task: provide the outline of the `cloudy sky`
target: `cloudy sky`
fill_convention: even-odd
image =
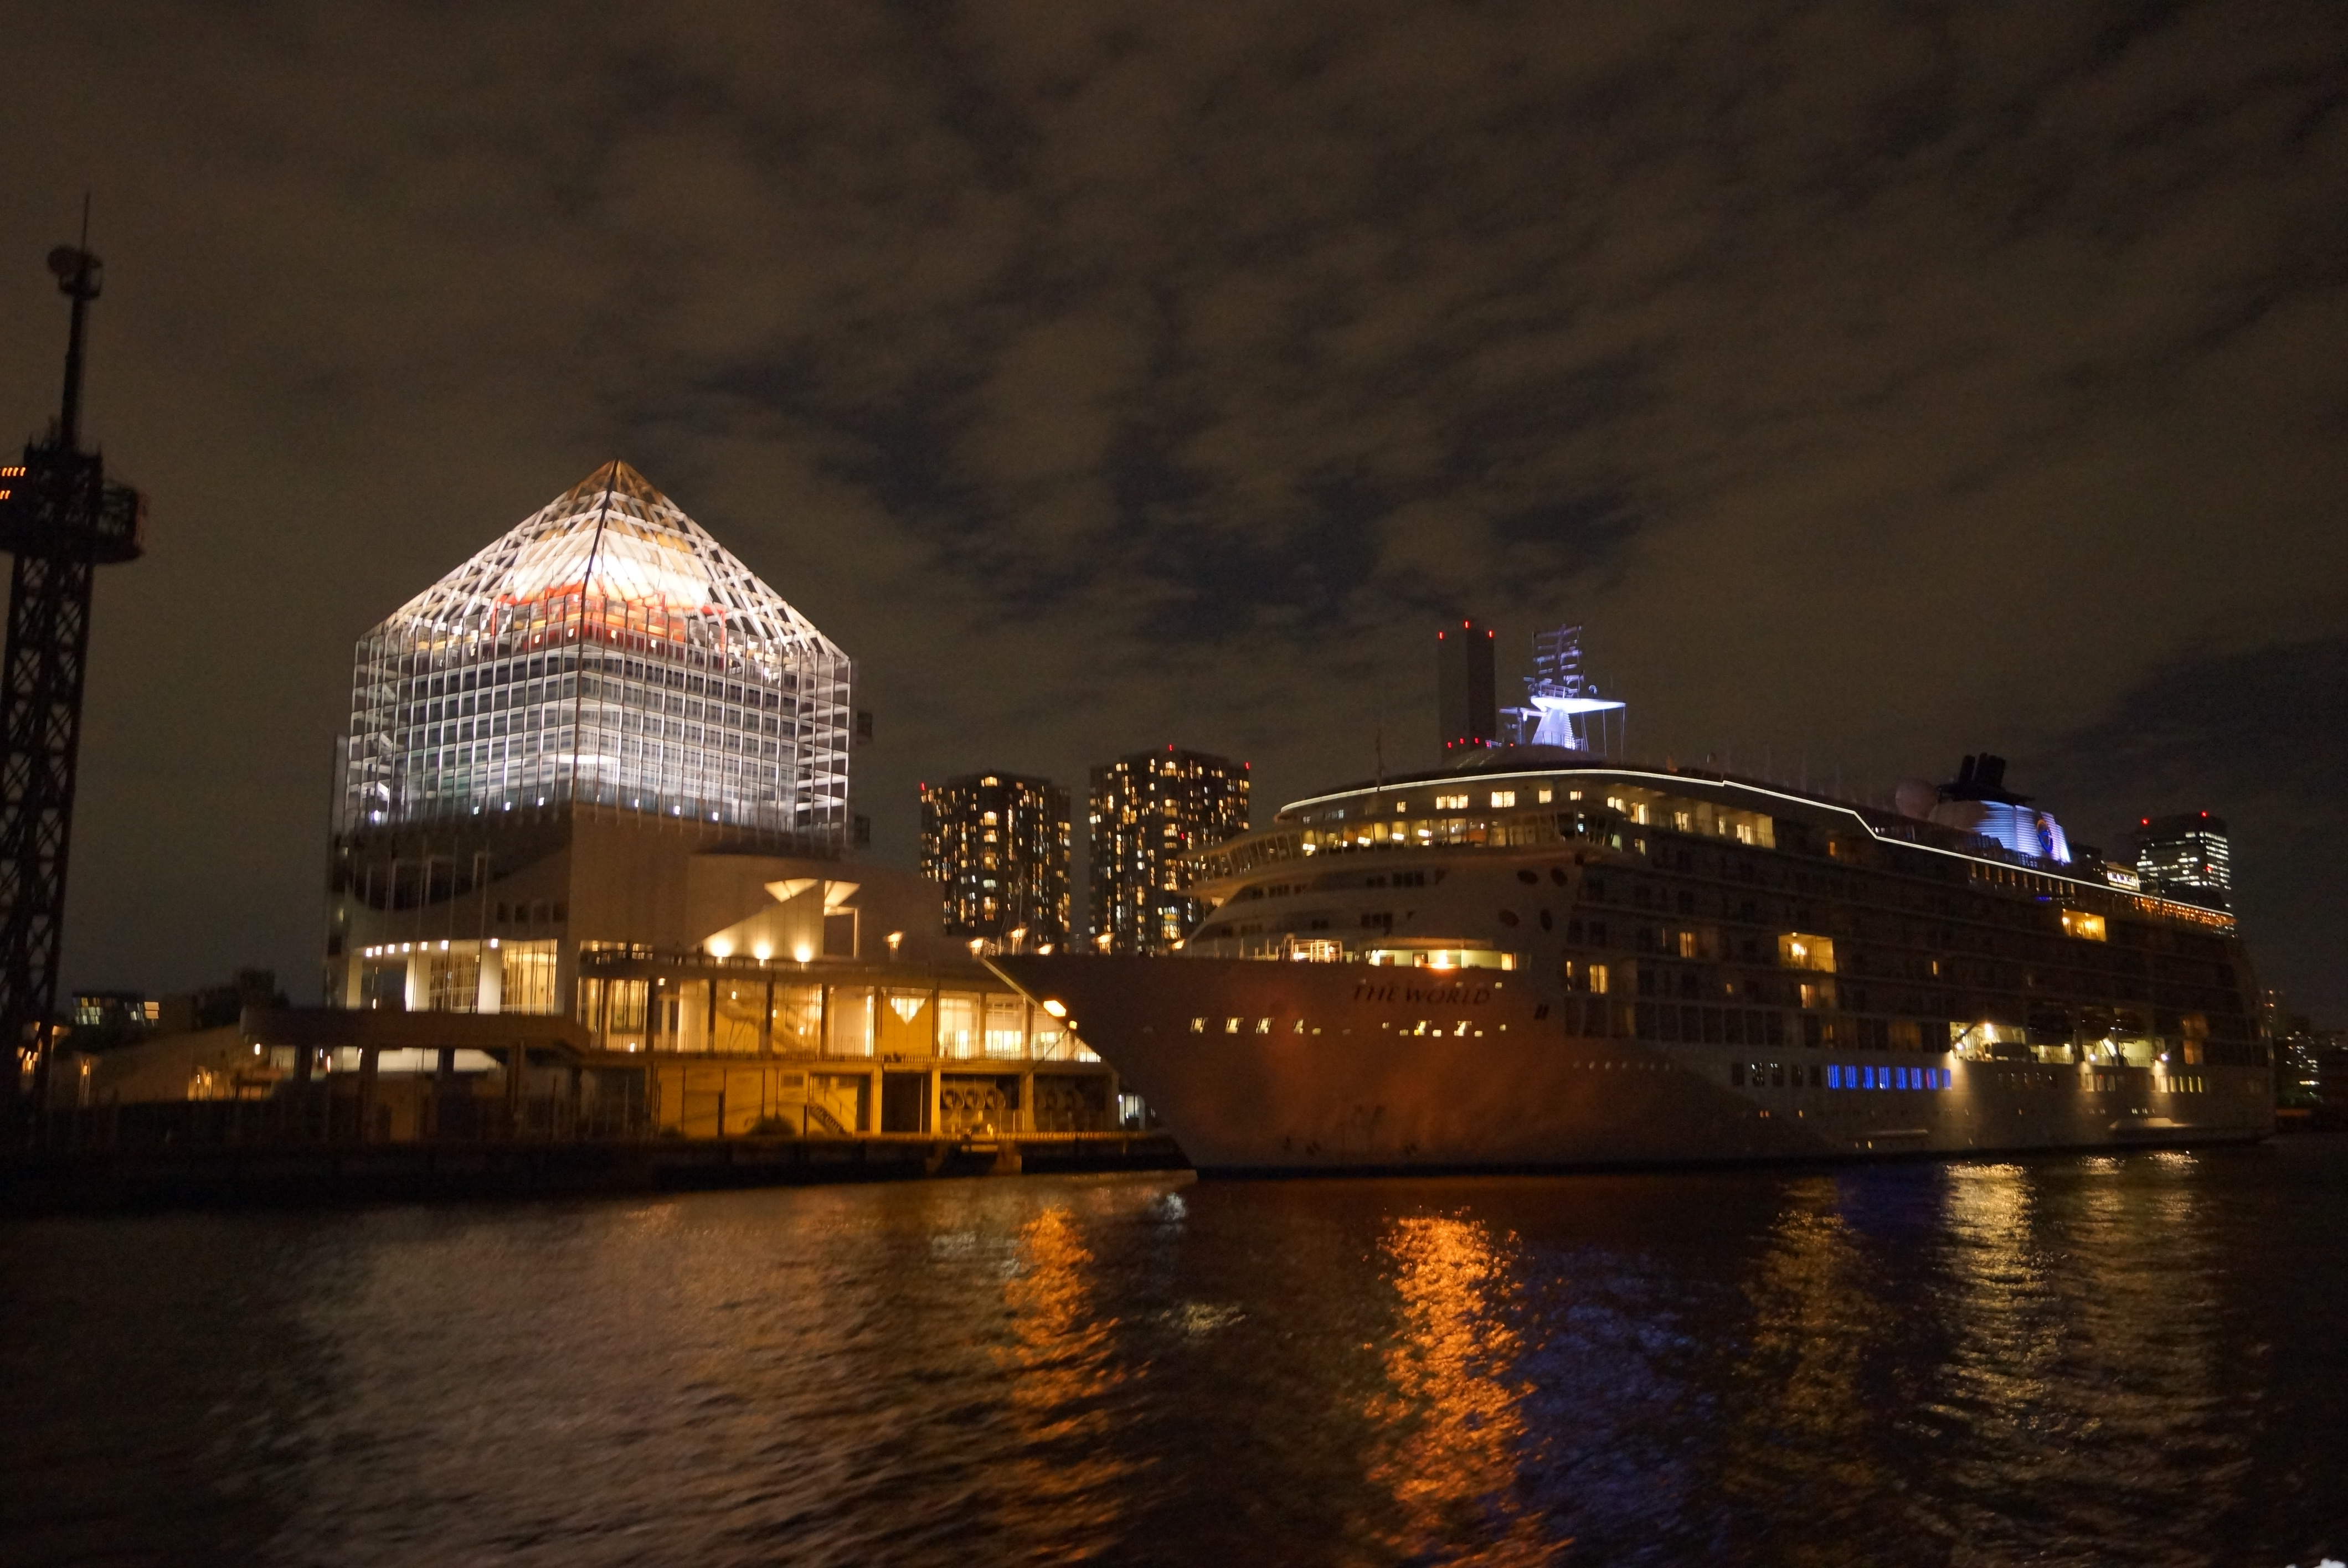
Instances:
[[[415,591],[613,455],[631,460],[859,658],[880,730],[858,784],[883,858],[911,863],[915,780],[989,765],[1082,781],[1087,764],[1172,741],[1250,759],[1264,818],[1276,801],[1434,754],[1434,629],[1468,613],[1498,626],[1508,676],[1540,626],[1581,620],[1595,671],[1632,705],[1632,748],[1877,791],[1988,747],[2084,841],[2109,843],[2142,812],[2212,808],[2233,822],[2244,922],[2269,983],[2347,1023],[2348,529],[2348,23],[2332,3],[2142,5],[1353,4],[673,5],[657,7],[142,5],[10,6],[10,92],[0,99],[0,426],[33,431],[54,405],[64,311],[40,263],[92,190],[108,292],[98,308],[88,426],[152,501],[149,557],[105,577],[98,606],[67,942],[67,982],[178,988],[260,961],[315,999],[330,769],[355,637]]]

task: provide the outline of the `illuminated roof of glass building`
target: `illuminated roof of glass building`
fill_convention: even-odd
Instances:
[[[736,558],[626,463],[613,460],[493,542],[396,611],[391,620],[463,630],[495,618],[501,608],[574,595],[678,617],[703,617],[732,632],[735,640],[766,651],[816,648],[836,654],[840,651]]]
[[[506,533],[397,610],[358,643],[345,801],[346,824],[384,824],[577,800],[785,832],[817,846],[836,842],[846,824],[851,669],[850,657],[634,470],[615,460]]]

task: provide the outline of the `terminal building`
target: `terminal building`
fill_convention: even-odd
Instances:
[[[321,1062],[410,1063],[442,1073],[507,1039],[536,1040],[523,1058],[590,1066],[634,1096],[650,1125],[680,1132],[1082,1131],[1116,1125],[1115,1082],[1065,1024],[1031,1008],[945,931],[938,886],[924,877],[852,860],[864,836],[850,797],[851,759],[871,727],[857,708],[852,659],[634,470],[613,461],[489,544],[358,640],[331,857],[325,981],[330,1008],[382,1020],[320,1028]]]
[[[1070,917],[1070,825],[1068,792],[1042,778],[1003,773],[967,774],[920,787],[922,873],[940,886],[945,899],[945,931],[951,937],[1022,950],[1048,951],[1066,941]]]
[[[1117,955],[1156,955],[1175,949],[1211,907],[1187,895],[1189,875],[1186,856],[1247,832],[1249,823],[1249,771],[1247,764],[1169,745],[1164,752],[1138,753],[1092,769],[1089,806],[1089,910],[1092,939],[1098,951]]]

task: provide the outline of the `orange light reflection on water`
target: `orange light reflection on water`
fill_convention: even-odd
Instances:
[[[1120,1483],[1133,1466],[1102,1440],[1112,1423],[1106,1399],[1128,1375],[1111,1365],[1117,1318],[1097,1316],[1091,1274],[1095,1260],[1069,1208],[1056,1205],[1041,1210],[1020,1227],[1003,1295],[1009,1319],[1009,1337],[995,1352],[1008,1375],[1008,1405],[1022,1445],[1012,1491],[1028,1522],[1048,1525],[1050,1537],[1066,1540],[1108,1529],[1119,1514]]]
[[[1379,1430],[1369,1477],[1391,1492],[1400,1508],[1403,1530],[1390,1544],[1413,1557],[1434,1551],[1449,1562],[1497,1564],[1544,1561],[1561,1544],[1541,1539],[1538,1520],[1524,1512],[1516,1492],[1525,1422],[1520,1405],[1529,1387],[1512,1376],[1520,1344],[1506,1310],[1517,1289],[1513,1261],[1479,1221],[1416,1215],[1395,1221],[1382,1245],[1400,1302],[1400,1323],[1383,1354],[1387,1386],[1370,1399],[1365,1412]]]

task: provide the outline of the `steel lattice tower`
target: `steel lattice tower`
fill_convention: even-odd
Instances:
[[[0,1116],[19,1111],[28,1071],[35,1094],[41,1092],[55,1005],[95,569],[136,559],[143,550],[144,498],[127,486],[106,481],[101,455],[80,451],[78,422],[88,305],[100,293],[100,261],[85,248],[64,246],[51,251],[48,263],[72,304],[61,412],[47,439],[26,444],[21,463],[0,466],[0,547],[14,553],[5,658],[0,664]]]

